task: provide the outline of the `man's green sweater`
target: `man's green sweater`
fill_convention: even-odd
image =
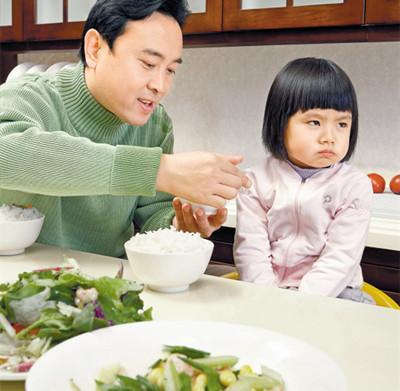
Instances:
[[[145,126],[137,127],[124,123],[95,100],[86,86],[83,65],[79,64],[74,68],[60,71],[56,76],[28,75],[19,80],[6,83],[0,87],[0,204],[31,204],[45,214],[45,223],[38,242],[113,256],[124,255],[123,243],[132,236],[132,220],[144,231],[169,226],[173,216],[170,194],[156,193],[155,184],[162,153],[172,153],[173,145],[172,124],[163,107],[159,105]]]

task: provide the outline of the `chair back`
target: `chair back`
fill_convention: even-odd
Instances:
[[[362,289],[365,293],[369,294],[375,301],[376,305],[395,309],[400,310],[400,306],[388,295],[379,289],[372,285],[368,283],[364,282]]]

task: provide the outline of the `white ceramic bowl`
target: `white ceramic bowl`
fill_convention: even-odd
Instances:
[[[25,249],[35,242],[39,235],[44,221],[44,215],[42,217],[30,220],[18,221],[0,221],[0,255],[15,255],[23,253]]]
[[[215,215],[217,212],[217,208],[208,205],[202,204],[194,203],[183,198],[180,198],[182,204],[190,204],[192,207],[193,213],[195,209],[199,208],[203,209],[204,213],[207,215]]]
[[[205,271],[211,257],[214,245],[211,241],[201,238],[204,244],[203,248],[197,251],[181,253],[151,253],[136,250],[131,243],[127,242],[125,244],[126,253],[131,267],[135,276],[152,290],[169,293],[178,292],[188,289],[189,285],[199,279]]]

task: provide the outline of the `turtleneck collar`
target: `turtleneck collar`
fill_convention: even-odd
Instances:
[[[303,168],[296,165],[291,162],[292,161],[287,160],[287,162],[302,179],[305,180],[309,178],[320,171],[332,167],[332,166],[321,168]]]
[[[126,124],[96,101],[86,85],[83,62],[79,62],[76,67],[64,69],[59,72],[56,77],[56,86],[64,103],[69,119],[74,127],[79,133],[95,142],[109,142],[114,139],[121,130],[126,128]]]

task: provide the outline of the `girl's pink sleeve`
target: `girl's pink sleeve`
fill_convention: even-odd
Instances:
[[[360,264],[368,233],[371,212],[372,192],[369,178],[364,179],[355,185],[351,193],[344,202],[343,207],[337,213],[330,225],[327,231],[327,242],[323,251],[318,259],[313,265],[311,269],[302,279],[299,288],[300,291],[313,294],[318,294],[326,296],[336,297],[347,287],[354,277],[357,270]]]
[[[234,254],[235,264],[239,272],[241,280],[258,283],[265,283],[271,285],[277,285],[276,279],[271,262],[271,255],[266,216],[268,209],[262,199],[262,197],[257,190],[258,189],[257,176],[250,171],[249,176],[253,184],[250,189],[243,189],[239,194],[237,198],[237,217],[234,247]]]

